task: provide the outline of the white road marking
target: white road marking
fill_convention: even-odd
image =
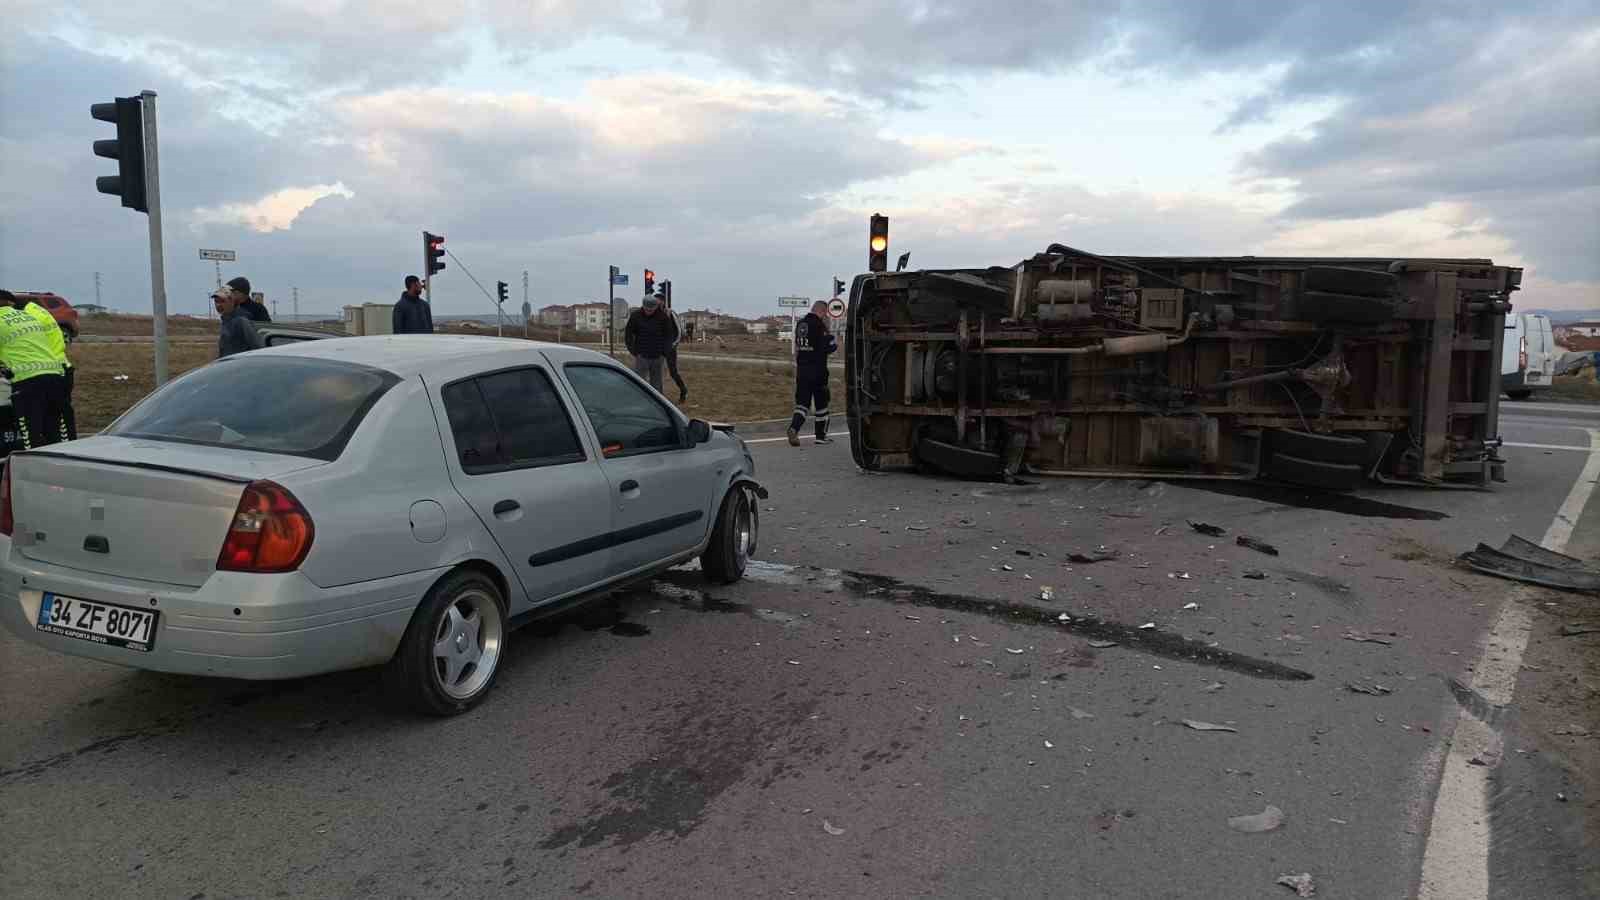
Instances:
[[[780,437],[753,439],[746,439],[744,443],[751,444],[760,444],[787,441],[787,436]],[[828,436],[836,438],[848,436],[848,431],[833,432]],[[815,440],[814,436],[808,434],[800,436],[802,440]]]
[[[1486,900],[1489,893],[1490,830],[1488,800],[1489,779],[1502,753],[1501,735],[1463,708],[1451,739],[1424,853],[1418,900]],[[1486,639],[1469,685],[1495,707],[1510,704],[1533,622],[1527,605],[1535,591],[1520,585],[1510,591]],[[1540,543],[1557,552],[1564,551],[1600,476],[1600,429],[1589,429],[1588,460]],[[1489,765],[1472,765],[1474,757]]]
[[[1504,442],[1502,446],[1506,447],[1549,450],[1574,451],[1588,453],[1593,449],[1587,446],[1569,445],[1559,445],[1535,443],[1526,443]]]

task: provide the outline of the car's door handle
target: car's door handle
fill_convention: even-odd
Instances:
[[[496,503],[493,508],[493,513],[498,516],[508,514],[516,511],[520,509],[520,505],[516,500],[506,499]]]
[[[639,485],[637,481],[629,479],[622,482],[619,487],[620,492],[626,493],[631,491],[635,491],[639,489]]]

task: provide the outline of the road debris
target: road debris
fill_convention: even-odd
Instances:
[[[926,532],[930,530],[930,526],[919,524],[914,524],[905,526],[905,530],[909,532]]]
[[[1074,552],[1068,554],[1067,559],[1071,562],[1078,564],[1090,564],[1115,560],[1119,555],[1118,551],[1110,550],[1103,547],[1097,550],[1086,553]]]
[[[1199,604],[1196,602],[1191,602],[1184,605],[1181,609],[1185,611],[1199,610]]]
[[[1138,627],[1141,630],[1151,630],[1156,628],[1156,624],[1153,622],[1148,622]]]
[[[1568,796],[1563,792],[1558,792],[1556,795],[1556,799],[1560,802],[1564,803],[1568,802]]]
[[[1344,639],[1356,642],[1371,643],[1386,645],[1391,645],[1394,643],[1391,639],[1363,632],[1353,631],[1348,631],[1343,636]]]
[[[1091,719],[1096,718],[1094,714],[1078,708],[1069,706],[1068,709],[1073,719],[1078,720]]]
[[[834,826],[828,820],[824,819],[822,825],[824,831],[828,834],[834,836],[840,836],[846,833],[845,829]]]
[[[1600,633],[1600,623],[1570,623],[1562,625],[1559,633],[1563,636],[1576,636],[1594,633]]]
[[[1553,731],[1553,735],[1562,736],[1589,737],[1593,734],[1589,729],[1574,725],[1569,725]]]
[[[1243,573],[1242,577],[1252,580],[1265,580],[1267,576],[1265,572],[1260,570],[1250,570]]]
[[[1393,693],[1392,689],[1386,686],[1374,682],[1369,684],[1357,682],[1346,683],[1346,689],[1352,692],[1376,696],[1381,696]]]
[[[1237,729],[1231,726],[1211,723],[1197,720],[1185,719],[1181,723],[1191,729],[1206,732],[1224,732],[1237,733]]]
[[[1264,554],[1272,556],[1278,556],[1279,552],[1275,546],[1259,540],[1246,536],[1241,535],[1236,540],[1237,545],[1258,551]]]
[[[1192,576],[1190,573],[1185,571],[1186,572],[1170,572],[1167,577],[1170,579],[1187,580],[1191,580]]]
[[[795,659],[786,660],[788,665],[797,666],[801,665],[800,661]]]
[[[1224,684],[1220,682],[1214,682],[1201,689],[1203,692],[1212,693],[1222,690],[1224,688]]]
[[[1118,646],[1119,642],[1107,640],[1095,640],[1087,642],[1089,647],[1097,649],[1104,649]]]
[[[1498,551],[1480,542],[1475,550],[1463,554],[1458,558],[1462,564],[1479,572],[1512,580],[1580,593],[1600,593],[1600,571],[1590,567],[1577,558],[1549,550],[1517,535],[1511,535]]]
[[[903,617],[907,620],[912,621],[921,621],[921,617],[919,616],[907,614]]]
[[[1024,653],[1025,649],[1006,648],[1006,652],[1015,655],[1019,655]]]
[[[1234,830],[1245,833],[1260,833],[1274,830],[1280,827],[1284,821],[1284,815],[1280,809],[1269,804],[1261,813],[1250,815],[1228,818],[1228,826]]]
[[[1048,749],[1054,749],[1055,745],[1047,739],[1043,741],[1044,748]]]
[[[1195,531],[1202,534],[1213,537],[1220,537],[1226,535],[1226,530],[1221,527],[1207,523],[1188,520],[1189,526]]]
[[[1315,898],[1315,888],[1312,877],[1308,872],[1296,875],[1282,875],[1277,879],[1276,884],[1292,888],[1299,898]]]
[[[1008,564],[1004,564],[1000,567],[1003,571],[1010,572],[1014,571],[1014,567]]]
[[[1039,595],[1039,599],[1043,601],[1053,601],[1054,597],[1054,590],[1052,586],[1047,585],[1040,587]]]

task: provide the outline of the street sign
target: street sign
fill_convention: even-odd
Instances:
[[[612,276],[612,285],[625,286],[629,285],[629,276],[625,273],[617,273]]]
[[[223,261],[232,262],[236,261],[236,253],[232,250],[208,249],[199,249],[199,259],[222,262]]]
[[[777,299],[779,308],[808,308],[812,302],[809,298],[799,297],[781,297]]]
[[[846,312],[846,305],[842,300],[835,298],[829,303],[828,310],[830,317],[835,318],[839,318],[844,316]]]

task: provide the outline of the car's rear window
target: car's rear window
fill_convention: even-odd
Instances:
[[[107,433],[132,438],[214,446],[333,460],[337,458],[369,410],[399,379],[391,373],[345,362],[274,355],[245,355],[196,369],[148,397],[111,426]]]

